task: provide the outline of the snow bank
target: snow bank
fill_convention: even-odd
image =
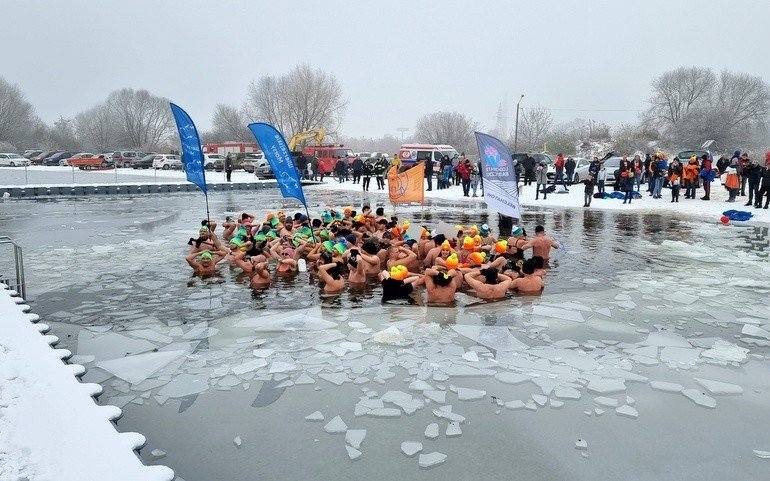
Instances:
[[[122,410],[113,406],[98,406],[91,397],[101,392],[101,386],[79,382],[75,377],[85,372],[82,366],[65,364],[60,360],[70,355],[70,351],[53,349],[49,346],[59,340],[55,336],[40,335],[48,330],[48,326],[34,323],[39,318],[33,314],[24,314],[30,307],[20,304],[22,300],[0,283],[0,479],[76,481],[101,479],[120,481],[171,481],[174,477],[173,471],[166,466],[144,466],[133,450],[142,447],[145,442],[144,436],[136,433],[118,433],[110,421],[120,417]]]
[[[543,200],[541,195],[539,200],[535,200],[535,185],[520,187],[519,199],[522,206],[522,211],[526,213],[526,207],[568,207],[589,210],[606,210],[666,214],[678,214],[700,218],[718,223],[723,211],[731,209],[749,211],[754,215],[750,221],[735,223],[740,225],[770,224],[770,210],[758,209],[744,206],[749,197],[738,197],[735,203],[724,202],[728,199],[727,191],[715,180],[712,184],[711,201],[699,200],[704,193],[702,189],[697,190],[697,199],[684,199],[684,191],[680,193],[679,203],[672,203],[670,189],[663,189],[662,199],[652,199],[645,190],[647,185],[642,185],[642,199],[635,200],[630,204],[623,204],[623,200],[613,199],[592,199],[591,208],[583,208],[584,194],[584,184],[570,186],[569,193],[557,194],[548,194],[547,199]],[[425,199],[448,200],[458,202],[465,202],[472,205],[484,203],[480,187],[477,198],[463,197],[461,186],[453,186],[449,189],[436,190],[434,181],[434,190],[425,192]],[[362,185],[349,182],[339,183],[333,179],[325,179],[324,185],[304,187],[309,193],[316,189],[337,191],[362,192]],[[369,194],[387,196],[388,190],[376,190],[376,183],[372,182],[375,187],[370,186]],[[612,192],[612,187],[607,185],[606,192]]]

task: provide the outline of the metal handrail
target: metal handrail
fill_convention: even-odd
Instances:
[[[0,281],[5,283],[10,287],[15,289],[22,297],[26,299],[26,292],[25,277],[23,261],[23,252],[21,247],[10,238],[6,236],[0,236],[0,245],[7,244],[12,245],[14,250],[15,282],[11,284],[11,279],[1,280]]]

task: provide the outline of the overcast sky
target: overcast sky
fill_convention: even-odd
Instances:
[[[124,87],[143,88],[183,105],[203,131],[209,127],[214,106],[219,102],[241,106],[250,81],[266,74],[283,74],[302,61],[333,73],[341,81],[348,106],[341,133],[352,136],[394,134],[399,126],[412,128],[423,113],[452,109],[470,116],[488,130],[494,128],[498,105],[507,94],[512,117],[518,97],[524,92],[523,107],[541,105],[551,109],[556,122],[581,117],[617,124],[634,121],[648,98],[650,82],[656,75],[679,66],[701,66],[747,72],[770,80],[769,1],[453,1],[227,1],[140,1],[136,0],[60,1],[0,0],[0,76],[19,85],[45,121],[70,117],[104,99],[113,90]]]

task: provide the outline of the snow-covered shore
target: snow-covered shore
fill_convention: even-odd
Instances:
[[[55,336],[40,335],[48,329],[43,323],[33,324],[38,316],[24,313],[28,308],[20,297],[13,297],[5,285],[0,284],[0,480],[59,481],[108,480],[122,481],[169,481],[175,477],[173,471],[166,466],[145,466],[133,451],[146,443],[143,435],[135,433],[119,433],[110,422],[121,415],[121,410],[113,406],[98,406],[91,397],[103,389],[97,384],[81,383],[74,377],[85,372],[82,366],[65,364],[60,360],[70,355],[69,351],[52,349],[50,345],[57,340]]]
[[[642,198],[634,201],[630,204],[623,204],[623,200],[613,199],[593,199],[589,209],[597,209],[618,211],[641,212],[655,214],[680,214],[718,223],[723,212],[731,209],[751,212],[753,216],[750,221],[740,224],[770,224],[770,210],[745,207],[748,197],[738,197],[735,203],[726,203],[728,196],[726,191],[719,182],[715,180],[712,184],[711,200],[707,201],[700,200],[704,193],[702,189],[698,189],[696,199],[685,199],[683,189],[678,203],[672,203],[670,190],[664,188],[661,199],[653,199],[646,191],[646,185],[642,185]],[[584,184],[570,186],[568,193],[558,194],[548,194],[547,199],[535,200],[535,185],[520,187],[519,199],[524,213],[527,207],[537,206],[575,208],[583,209],[584,193]],[[483,203],[480,187],[478,191],[479,198],[463,197],[461,186],[453,186],[449,189],[436,190],[434,182],[434,190],[425,192],[425,199],[448,200],[458,202]],[[305,188],[308,193],[314,189],[323,189],[337,191],[362,191],[362,185],[349,182],[339,183],[333,179],[326,179],[324,185]],[[377,190],[373,179],[368,193],[387,196],[387,190]],[[612,186],[607,186],[606,192],[612,192]]]

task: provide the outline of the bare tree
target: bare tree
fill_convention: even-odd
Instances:
[[[91,150],[97,153],[105,152],[115,147],[116,141],[116,124],[111,109],[105,104],[100,104],[79,114],[75,118],[75,133],[85,149]]]
[[[35,115],[33,106],[26,100],[20,88],[16,84],[11,84],[0,76],[0,141],[21,148],[33,139],[30,138],[35,127],[40,123],[39,119]]]
[[[392,155],[398,152],[401,145],[408,142],[412,139],[405,139],[402,143],[401,139],[389,134],[378,138],[358,137],[352,137],[340,136],[336,138],[338,142],[357,151],[381,152]]]
[[[548,134],[552,127],[553,123],[552,117],[549,110],[541,106],[526,109],[521,117],[519,124],[518,143],[517,147],[519,151],[523,151],[540,150],[546,141]]]
[[[250,120],[267,122],[273,125],[288,137],[300,132],[318,128],[323,126],[329,134],[335,134],[340,124],[347,104],[342,95],[342,87],[334,75],[318,69],[314,70],[307,64],[301,64],[285,75],[278,77],[268,75],[250,83],[248,90],[248,97],[243,109],[246,115]]]
[[[650,128],[643,123],[635,125],[633,124],[623,124],[613,130],[613,150],[622,154],[630,154],[638,152],[646,152],[650,150],[660,137],[659,133],[655,130]]]
[[[414,137],[416,141],[432,144],[444,144],[451,145],[459,151],[468,153],[476,151],[476,146],[474,133],[478,128],[478,123],[462,114],[455,112],[442,111],[424,115],[419,119],[416,125]]]
[[[115,122],[116,140],[119,147],[148,149],[160,146],[172,132],[173,120],[168,99],[152,95],[146,90],[136,90],[126,88],[110,93],[106,102],[111,112]]]
[[[674,70],[667,72],[653,80],[652,85],[653,92],[650,101],[650,111],[651,117],[669,125],[676,125],[695,108],[701,103],[710,101],[716,81],[716,76],[709,68],[695,67],[681,67]]]
[[[236,107],[223,104],[217,104],[215,108],[212,120],[212,136],[219,141],[247,141],[253,138],[247,128],[247,122],[245,114]]]

